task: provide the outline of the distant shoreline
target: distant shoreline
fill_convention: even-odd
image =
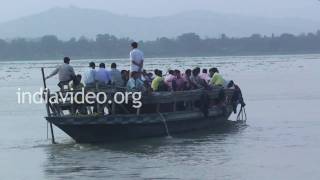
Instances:
[[[294,56],[313,55],[319,55],[320,57],[320,52],[318,53],[290,53],[284,54],[286,53],[280,54],[255,54],[245,55],[247,54],[239,55],[218,55],[198,56],[153,56],[145,57],[146,60],[158,59],[164,59],[183,58],[210,58],[229,57],[254,57],[273,56]],[[64,57],[59,58],[45,59],[31,59],[5,60],[0,60],[0,63],[21,62],[34,61],[40,61],[38,62],[45,61],[62,61],[60,60]],[[119,57],[99,58],[100,57],[92,58],[82,58],[72,57],[70,58],[74,61],[80,61],[89,60],[87,61],[94,60],[121,60],[128,59],[128,57]]]
[[[269,55],[285,55],[308,54],[315,54],[320,53],[320,29],[315,33],[311,33],[299,35],[287,34],[287,33],[277,36],[263,36],[259,34],[254,34],[249,37],[243,37],[235,38],[222,34],[220,38],[207,38],[203,39],[198,35],[194,33],[186,33],[174,38],[168,38],[164,37],[151,41],[139,41],[139,47],[144,53],[146,58],[159,57],[159,58],[180,57],[229,56],[246,56]],[[130,44],[134,41],[129,38],[118,38],[112,35],[106,34],[98,34],[96,39],[88,39],[84,37],[78,39],[74,38],[67,41],[60,40],[55,35],[48,35],[36,40],[30,40],[22,38],[18,38],[10,41],[0,40],[0,61],[25,60],[62,59],[65,55],[75,59],[101,59],[128,58],[130,49]]]

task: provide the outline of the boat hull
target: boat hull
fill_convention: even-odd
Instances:
[[[226,108],[215,108],[209,111],[208,117],[201,112],[194,111],[186,112],[155,114],[143,115],[139,116],[131,115],[101,116],[91,117],[78,117],[74,116],[66,117],[47,117],[46,119],[62,130],[71,137],[78,143],[98,143],[119,141],[142,138],[166,136],[175,134],[210,128],[218,127],[227,122],[231,112],[231,107]]]

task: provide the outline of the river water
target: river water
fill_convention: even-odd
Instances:
[[[46,74],[60,61],[44,61],[0,62],[0,93],[1,97],[0,112],[0,180],[61,179],[199,179],[226,179],[231,180],[282,179],[303,179],[316,180],[320,179],[319,157],[320,147],[320,120],[319,116],[320,90],[320,55],[287,55],[283,56],[219,57],[146,59],[146,68],[150,70],[154,68],[159,68],[165,70],[172,68],[184,69],[198,66],[202,68],[216,66],[227,79],[232,79],[242,87],[247,106],[248,119],[247,126],[240,126],[216,130],[209,130],[179,135],[172,138],[156,138],[100,145],[75,144],[67,135],[55,128],[56,140],[59,144],[53,146],[46,136],[47,125],[44,119],[46,113],[44,105],[28,104],[17,104],[17,92],[19,87],[23,91],[38,91],[42,84],[40,67],[47,67]],[[80,60],[71,62],[79,74],[85,70],[89,60]],[[124,59],[115,60],[95,60],[97,63],[104,62],[108,65],[114,61],[118,63],[121,69],[128,66],[128,61]],[[48,80],[49,87],[54,89],[57,79]],[[235,114],[229,118],[235,120]]]

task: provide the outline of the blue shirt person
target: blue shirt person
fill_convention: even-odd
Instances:
[[[105,69],[105,65],[104,63],[100,63],[98,71],[97,69],[95,75],[95,80],[98,84],[98,85],[102,86],[106,86],[106,85],[110,84],[111,80],[111,78],[110,73]]]

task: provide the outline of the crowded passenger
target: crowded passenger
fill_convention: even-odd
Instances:
[[[45,78],[48,79],[58,74],[59,78],[59,81],[58,86],[59,86],[61,90],[65,89],[64,87],[69,85],[69,82],[73,80],[74,80],[75,76],[76,76],[73,68],[70,64],[70,59],[69,57],[65,57],[63,61],[65,62],[61,65],[57,66],[55,70],[48,76]]]
[[[175,73],[175,71],[173,70],[169,70],[167,75],[165,76],[164,81],[166,85],[167,86],[169,91],[173,91],[173,86],[176,86],[174,85],[173,84],[176,78]]]
[[[174,86],[175,84],[174,89],[174,91],[181,91],[185,90],[186,81],[184,79],[181,75],[181,72],[179,70],[175,70],[175,73],[176,77],[174,81]]]
[[[190,79],[191,81],[194,85],[194,89],[207,88],[208,86],[206,82],[204,81],[206,80],[201,79],[199,75],[200,73],[200,68],[197,68],[193,69],[191,78]]]
[[[164,85],[165,87],[164,79],[162,75],[162,71],[157,69],[154,71],[155,77],[152,82],[151,87],[153,91],[161,91],[165,89]]]
[[[117,69],[117,67],[116,63],[112,63],[111,66],[110,77],[111,75],[111,84],[117,87],[124,87],[124,83],[121,72]]]
[[[130,91],[139,91],[144,92],[146,89],[143,82],[139,77],[139,73],[134,71],[132,72],[131,73],[131,74],[130,78],[127,83],[127,90]]]
[[[130,53],[130,71],[126,70],[117,70],[117,63],[112,63],[110,71],[106,70],[106,66],[103,62],[99,65],[99,69],[96,70],[96,66],[94,62],[89,62],[89,68],[84,75],[84,82],[86,87],[96,88],[97,86],[102,87],[108,87],[110,84],[116,87],[126,87],[128,91],[150,90],[154,92],[163,91],[182,91],[200,89],[206,89],[210,86],[213,87],[234,88],[230,85],[234,81],[226,81],[220,74],[218,68],[211,68],[208,74],[208,69],[201,69],[198,67],[192,70],[188,68],[182,76],[180,70],[169,70],[167,74],[164,77],[162,71],[158,69],[154,70],[154,78],[152,73],[149,73],[143,69],[144,61],[144,56],[142,51],[138,49],[138,43],[134,41],[131,45],[132,49]],[[83,88],[83,84],[81,82],[81,75],[76,76],[72,66],[70,64],[70,58],[66,57],[64,59],[64,63],[56,68],[50,75],[46,77],[47,79],[59,73],[59,82],[58,86],[62,89],[66,85],[73,80],[72,89],[77,90]]]
[[[84,77],[85,86],[88,87],[95,87],[95,78],[96,72],[95,68],[96,66],[94,62],[90,62],[89,65],[89,69],[85,72]]]
[[[83,77],[79,74],[77,75],[76,76],[76,77],[73,81],[71,85],[71,88],[74,90],[82,90],[80,89],[84,88],[84,84],[81,82],[82,78]]]
[[[232,88],[234,86],[230,86],[231,81],[224,80],[217,68],[211,68],[209,71],[209,76],[207,69],[203,69],[200,75],[201,69],[198,67],[192,70],[188,68],[182,76],[180,70],[169,70],[167,75],[163,75],[162,71],[158,69],[154,70],[154,79],[152,73],[148,73],[145,69],[141,73],[133,70],[131,73],[134,77],[129,76],[130,71],[124,70],[117,70],[117,63],[112,63],[110,71],[106,70],[104,62],[100,64],[98,69],[94,68],[96,67],[94,62],[89,62],[89,68],[84,75],[84,82],[86,87],[91,87],[95,88],[97,84],[100,87],[106,87],[111,84],[116,87],[126,87],[128,91],[146,90],[150,90],[154,92],[165,91],[182,91],[199,89],[212,87]],[[74,72],[72,67],[67,63],[71,62],[66,57],[65,64],[60,66],[46,78],[49,78],[56,74],[58,68],[59,76],[59,87],[64,84],[73,80],[72,89],[76,90],[80,89],[84,86],[81,82],[81,75],[78,75],[74,78],[72,78]],[[207,83],[208,77],[211,77],[209,84]]]
[[[209,71],[211,79],[210,81],[210,85],[213,86],[218,86],[223,87],[225,83],[225,81],[221,75],[220,74],[218,69],[216,68],[211,68]]]
[[[147,86],[151,86],[152,81],[153,79],[152,78],[153,74],[152,73],[148,73],[146,72],[148,71],[144,70],[143,69],[141,78]]]
[[[237,111],[237,107],[238,103],[241,104],[242,107],[245,107],[246,105],[243,98],[241,89],[240,88],[237,84],[233,83],[235,82],[231,80],[231,82],[230,80],[227,86],[228,89],[233,89],[235,90],[235,94],[234,92],[232,99],[233,105],[233,110],[235,114]]]
[[[183,77],[185,82],[185,90],[190,90],[194,89],[195,86],[191,80],[191,76],[192,72],[191,69],[187,69],[185,72]]]
[[[123,87],[126,87],[127,83],[129,79],[129,75],[130,77],[129,72],[130,71],[124,70],[121,71],[121,75],[123,82]]]
[[[232,98],[234,112],[236,112],[238,103],[245,107],[240,88],[232,81],[226,81],[220,74],[218,68],[210,68],[208,74],[208,69],[201,69],[198,67],[192,70],[188,68],[182,76],[180,70],[169,70],[165,76],[162,71],[158,69],[154,69],[154,78],[153,73],[147,72],[144,68],[144,55],[142,51],[138,49],[138,43],[134,41],[131,45],[132,49],[130,53],[130,65],[129,70],[119,70],[116,63],[111,63],[111,71],[107,71],[105,63],[101,63],[97,70],[94,62],[89,62],[89,67],[84,74],[84,81],[87,92],[94,89],[96,94],[100,91],[95,89],[99,87],[110,88],[118,87],[117,89],[125,90],[131,92],[141,92],[149,94],[155,92],[154,95],[159,95],[158,92],[169,91],[184,91],[202,89],[208,89],[212,87],[216,87],[236,90]],[[50,78],[59,73],[59,82],[58,86],[63,90],[66,85],[73,81],[71,85],[72,90],[76,91],[83,90],[84,86],[81,75],[75,75],[74,69],[70,64],[70,57],[64,57],[64,64],[58,66],[46,79]],[[75,104],[74,108],[71,108],[72,113],[88,114],[92,112],[91,108],[93,107],[93,113],[105,114],[104,109],[108,107],[108,113],[112,112],[108,103],[102,102],[101,104],[101,97],[96,101]],[[193,102],[187,102],[181,101],[176,103],[176,109],[185,109],[193,106]],[[198,106],[196,101],[194,105],[206,109],[210,102],[204,102],[203,100],[208,100],[208,97],[205,92],[203,97],[201,96],[201,105]],[[218,98],[217,104],[221,102],[224,103],[226,98]],[[77,99],[82,100],[82,96]]]
[[[77,76],[76,74],[76,78],[73,81],[71,85],[72,90],[79,91],[80,91],[84,88],[84,84],[81,82],[82,78],[82,77],[79,73]],[[74,115],[75,113],[84,114],[82,115],[87,114],[87,110],[85,105],[81,103],[76,103],[75,102],[73,111]],[[74,98],[77,98],[77,102],[82,102],[82,101],[84,97],[80,96],[78,96]]]
[[[210,75],[209,77],[208,70],[207,69],[203,69],[201,74],[199,75],[201,79],[205,80],[208,84],[210,81]]]
[[[99,69],[96,72],[95,76],[95,80],[99,87],[105,87],[111,83],[111,78],[109,72],[105,69],[105,65],[106,64],[102,63],[99,65]]]

